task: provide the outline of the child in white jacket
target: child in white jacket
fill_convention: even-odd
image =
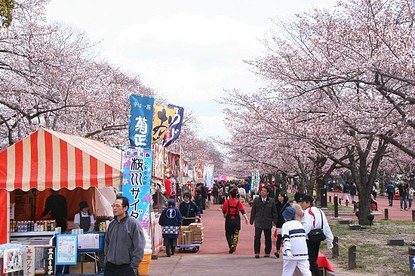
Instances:
[[[296,267],[298,267],[302,274],[303,275],[310,276],[312,275],[310,269],[308,258],[308,252],[306,240],[305,231],[302,224],[297,220],[295,220],[296,210],[292,207],[287,207],[282,214],[285,220],[285,222],[282,227],[283,247],[283,269],[282,276],[289,276],[293,275]]]

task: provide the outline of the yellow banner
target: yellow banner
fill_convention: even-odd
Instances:
[[[153,126],[152,133],[152,141],[153,143],[161,140],[169,129],[169,126],[175,113],[175,109],[162,106],[154,106]]]

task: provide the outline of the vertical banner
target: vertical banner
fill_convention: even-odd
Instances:
[[[166,147],[173,143],[174,141],[178,139],[179,135],[180,135],[181,127],[183,123],[184,112],[184,108],[170,104],[168,104],[168,108],[172,109],[176,110],[175,111],[174,115],[169,123],[169,127],[167,132],[166,133],[163,138],[163,146]]]
[[[147,148],[151,148],[152,134],[153,115],[154,105],[154,98],[138,95],[130,95],[130,107],[129,130],[129,135],[130,145],[140,147]]]
[[[151,180],[152,158],[152,152],[150,149],[146,149],[135,147],[124,147],[122,155],[123,172],[122,191],[123,195],[129,199],[130,204],[128,212],[129,215],[137,219],[145,230],[148,230],[150,226],[150,204],[152,199],[150,190]]]
[[[24,275],[29,276],[34,276],[35,274],[35,247],[32,245],[28,245],[26,248],[26,257],[24,263]]]
[[[214,179],[214,164],[207,164],[204,166],[203,175],[205,180],[206,186],[211,188],[213,187]]]
[[[152,131],[152,143],[162,140],[169,129],[169,126],[172,122],[175,115],[176,110],[173,108],[166,107],[162,106],[154,106],[153,126]]]
[[[252,172],[251,183],[251,191],[254,191],[256,193],[258,192],[260,181],[260,177],[259,172],[260,171],[256,170]]]

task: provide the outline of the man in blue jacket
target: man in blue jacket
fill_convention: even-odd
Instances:
[[[177,245],[177,240],[179,232],[179,227],[181,223],[182,219],[182,215],[179,210],[175,205],[175,199],[169,199],[168,204],[168,208],[164,209],[159,219],[159,223],[162,227],[162,234],[164,242],[164,246],[166,247],[166,252],[168,258],[175,253],[175,249]]]

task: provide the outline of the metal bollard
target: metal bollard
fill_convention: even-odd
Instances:
[[[332,203],[332,198],[333,197],[329,196],[329,202]]]
[[[333,258],[337,258],[339,255],[338,237],[335,236],[333,240],[332,256]]]
[[[338,198],[337,194],[335,195],[334,196],[334,217],[336,217],[337,219],[338,215]]]
[[[351,269],[355,269],[356,267],[356,246],[350,246],[348,250],[348,268]]]
[[[389,220],[388,209],[389,208],[385,208],[384,211],[384,218],[385,220]]]

